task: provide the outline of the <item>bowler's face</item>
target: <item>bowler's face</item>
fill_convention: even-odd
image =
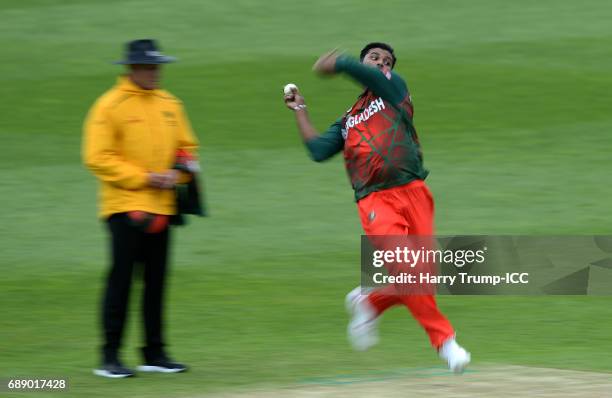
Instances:
[[[393,57],[389,51],[379,48],[371,48],[365,56],[362,62],[364,64],[376,67],[378,68],[386,74],[392,70],[393,66]]]
[[[151,65],[147,64],[145,65],[132,65],[130,75],[134,83],[146,90],[151,90],[159,88],[159,83],[161,67],[160,65]]]

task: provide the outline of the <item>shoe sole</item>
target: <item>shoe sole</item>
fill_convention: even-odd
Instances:
[[[111,373],[108,371],[100,369],[94,369],[92,374],[99,376],[109,378],[125,378],[132,377],[135,375],[131,374],[115,374]]]
[[[140,365],[142,366],[138,366],[137,370],[144,372],[149,372],[168,373],[175,373],[184,372],[187,368],[172,369],[156,366],[144,365]]]

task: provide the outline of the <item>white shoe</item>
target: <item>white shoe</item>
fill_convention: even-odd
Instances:
[[[447,362],[450,370],[457,374],[463,373],[465,369],[471,360],[471,355],[464,348],[457,344],[455,338],[453,337],[445,341],[439,351],[440,357]]]
[[[345,301],[347,311],[351,317],[347,328],[348,338],[353,348],[358,351],[365,351],[377,344],[379,342],[378,329],[378,318],[375,310],[369,303],[366,295],[361,295],[361,287],[357,287],[347,294]]]

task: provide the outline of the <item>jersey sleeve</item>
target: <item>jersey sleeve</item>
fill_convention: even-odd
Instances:
[[[310,140],[305,143],[306,146],[312,159],[317,162],[321,162],[328,159],[343,150],[344,146],[344,139],[342,135],[342,124],[343,118],[338,118],[328,129],[328,130],[321,134],[316,138]]]
[[[404,80],[397,73],[392,72],[389,78],[381,71],[377,68],[363,64],[357,60],[347,55],[342,55],[337,58],[335,66],[337,72],[341,72],[347,74],[385,100],[394,105],[399,106],[409,100],[408,88]]]

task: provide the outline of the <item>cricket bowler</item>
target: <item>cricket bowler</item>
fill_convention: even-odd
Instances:
[[[320,57],[312,68],[320,75],[347,74],[365,88],[353,106],[333,123],[325,133],[319,134],[311,122],[304,99],[295,85],[284,94],[285,105],[294,112],[299,132],[313,160],[319,162],[326,160],[342,151],[347,172],[353,188],[362,225],[366,235],[409,235],[434,236],[434,202],[430,191],[424,181],[428,174],[423,165],[421,148],[413,122],[414,107],[405,81],[393,70],[396,60],[393,48],[387,44],[374,42],[367,45],[361,51],[359,61],[349,56],[332,51]],[[405,305],[428,334],[432,345],[454,373],[461,373],[470,362],[470,354],[455,341],[455,329],[438,308],[433,294],[393,294],[394,285],[390,285],[364,295],[359,287],[347,294],[346,303],[351,315],[348,327],[348,338],[356,350],[366,350],[378,343],[378,319],[383,312],[395,305]]]

